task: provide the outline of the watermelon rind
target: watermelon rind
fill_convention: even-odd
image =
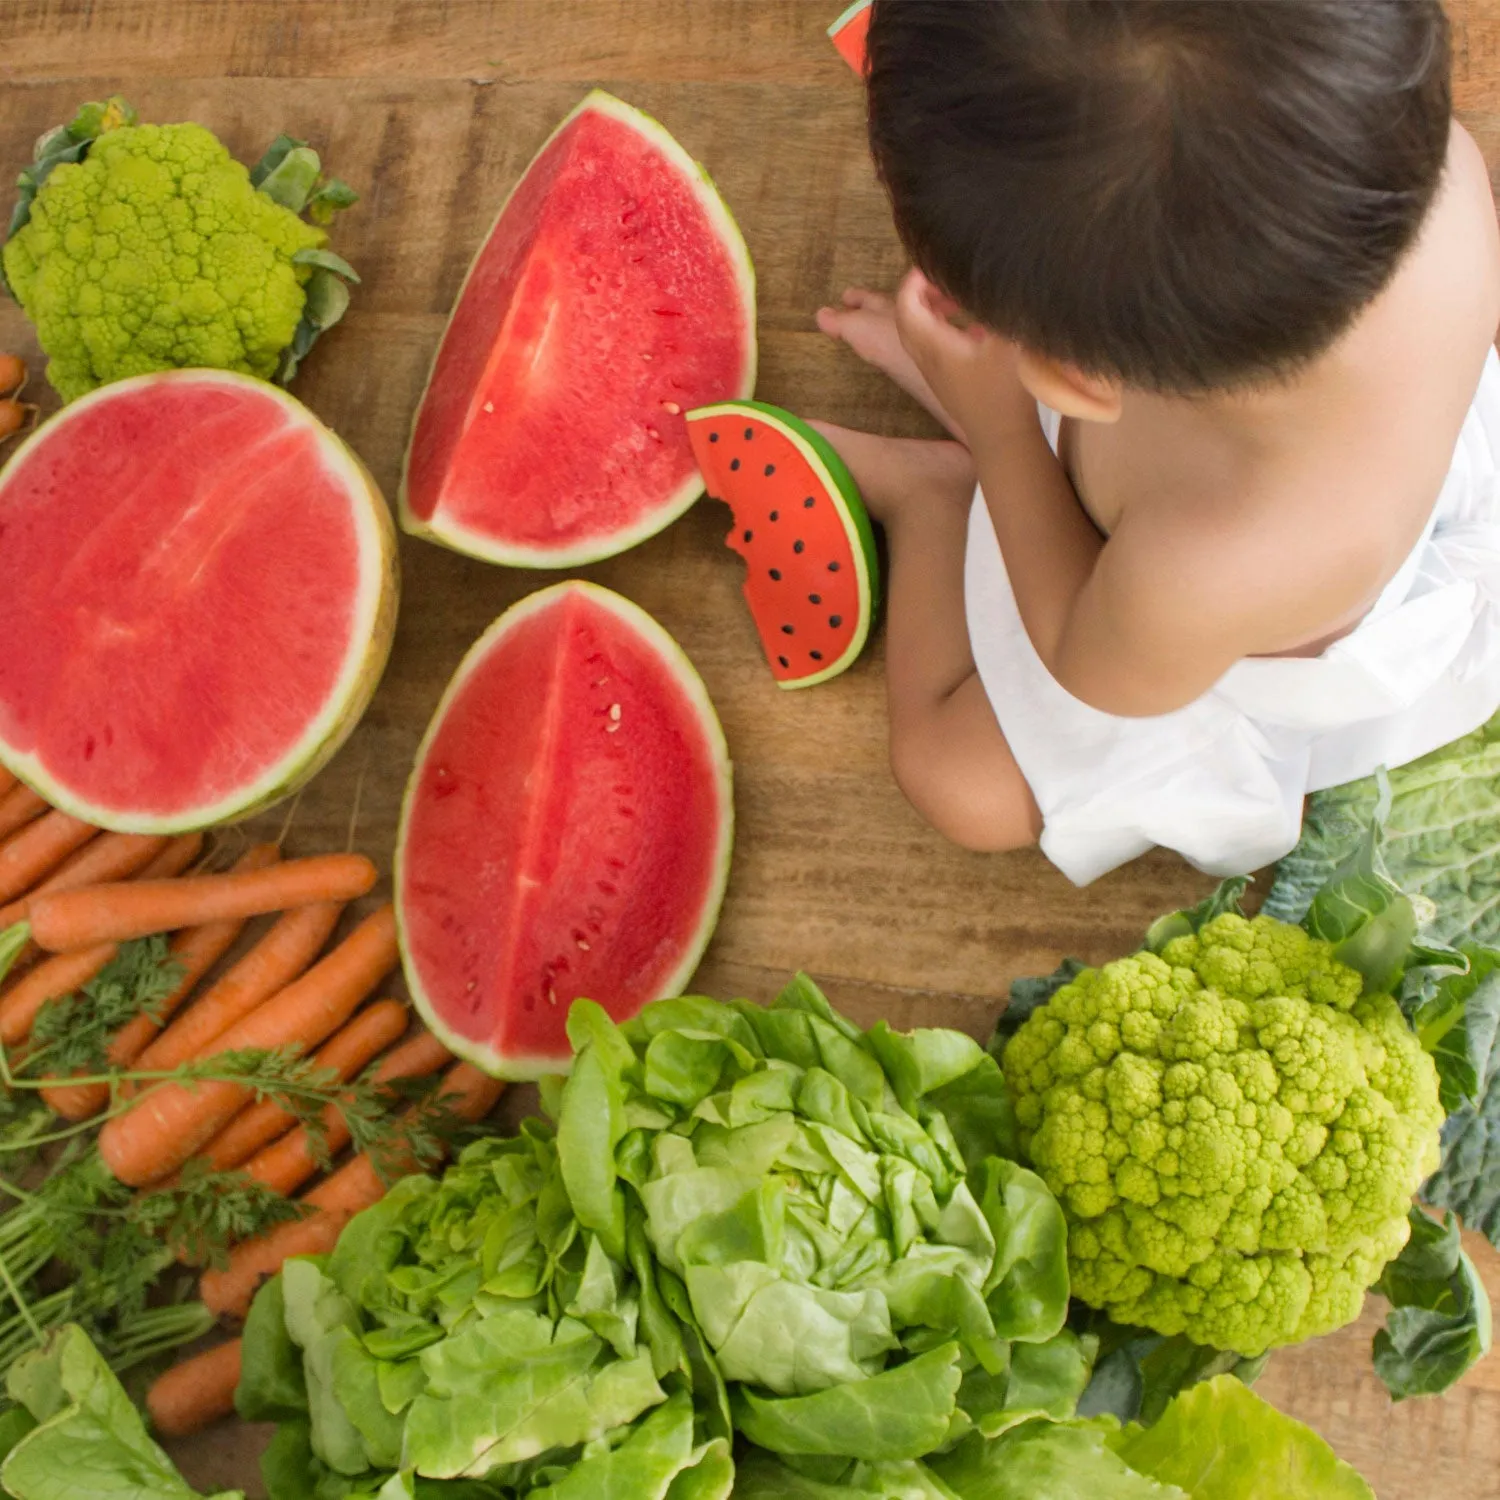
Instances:
[[[612,117],[651,142],[693,190],[730,262],[739,289],[746,360],[734,395],[749,396],[756,386],[758,356],[756,337],[756,278],[750,254],[740,230],[707,170],[654,118],[604,90],[594,89],[556,126],[521,173],[481,241],[454,300],[453,313],[436,348],[411,422],[397,493],[397,507],[401,528],[408,533],[478,559],[507,566],[540,569],[564,569],[590,564],[621,553],[655,536],[686,512],[703,493],[703,482],[695,470],[638,525],[604,534],[571,548],[547,549],[508,543],[437,515],[426,521],[412,512],[407,491],[413,439],[443,347],[470,280],[516,191],[549,146],[582,114],[592,111]]]
[[[779,431],[797,448],[829,496],[845,530],[858,583],[859,621],[844,652],[818,672],[788,680],[777,679],[779,687],[789,691],[819,685],[847,670],[863,651],[879,604],[879,566],[873,529],[856,483],[839,454],[821,433],[783,408],[752,399],[719,402],[689,411],[689,422],[747,412]]]
[[[853,0],[827,28],[826,34],[831,38],[836,37],[861,11],[869,8],[872,0]]]
[[[570,593],[585,595],[617,616],[632,631],[651,645],[681,686],[702,727],[711,753],[720,810],[711,884],[698,928],[686,945],[678,966],[664,979],[658,999],[681,995],[700,963],[717,924],[729,880],[734,828],[732,763],[720,720],[700,675],[681,646],[657,620],[638,605],[611,590],[583,580],[569,580],[542,589],[520,600],[495,620],[467,652],[441,698],[419,746],[403,797],[393,868],[396,920],[405,976],[413,1002],[427,1026],[449,1050],[493,1077],[525,1082],[568,1070],[572,1060],[552,1054],[503,1054],[473,1038],[459,1034],[446,1024],[411,957],[405,933],[404,870],[409,824],[425,764],[444,719],[468,679],[489,653],[527,619],[560,603]]]
[[[355,597],[348,652],[333,691],[298,743],[254,779],[217,802],[188,807],[164,816],[99,806],[81,798],[50,774],[37,756],[17,750],[0,739],[0,764],[59,810],[111,831],[145,834],[176,834],[246,819],[295,793],[337,753],[362,718],[381,678],[392,647],[399,602],[399,568],[395,525],[380,489],[360,459],[303,404],[279,386],[234,372],[189,368],[143,374],[109,383],[70,403],[24,441],[0,474],[0,486],[17,476],[31,454],[49,439],[56,440],[58,429],[92,407],[140,392],[145,395],[169,381],[227,385],[279,402],[296,422],[314,433],[323,460],[355,503],[350,507],[359,549],[360,587]]]

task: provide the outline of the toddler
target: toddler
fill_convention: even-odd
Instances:
[[[1214,874],[1254,870],[1294,846],[1305,793],[1410,760],[1479,726],[1500,704],[1500,368],[1492,344],[1500,317],[1500,240],[1484,159],[1451,114],[1448,28],[1437,0],[875,0],[869,40],[869,138],[914,269],[893,298],[852,290],[818,324],[908,389],[956,441],[898,441],[827,427],[886,532],[890,551],[888,661],[891,762],[902,791],[939,830],[970,848],[1004,850],[1033,842],[1080,884],[1160,843]]]

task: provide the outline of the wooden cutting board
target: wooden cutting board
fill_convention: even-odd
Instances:
[[[309,139],[364,199],[336,228],[335,247],[363,273],[349,316],[305,365],[296,392],[353,445],[391,496],[417,392],[468,261],[509,186],[552,127],[590,85],[604,86],[659,118],[710,170],[744,231],[759,273],[763,397],[803,413],[895,435],[932,436],[929,421],[896,390],[814,331],[812,312],[850,283],[891,287],[904,264],[862,141],[862,91],[822,34],[842,0],[38,0],[7,0],[0,63],[0,160],[7,175],[30,157],[32,140],[84,100],[122,92],[148,120],[200,120],[249,161],[282,129]],[[728,510],[705,502],[662,535],[626,556],[584,571],[652,610],[689,650],[718,706],[737,766],[738,845],[725,915],[697,982],[703,992],[768,999],[793,968],[806,967],[860,1021],[953,1025],[986,1036],[1013,976],[1050,970],[1065,953],[1099,961],[1129,949],[1152,917],[1202,894],[1210,884],[1170,855],[1156,854],[1080,893],[1034,853],[989,858],[956,850],[927,830],[896,793],[886,763],[881,642],[846,677],[807,693],[780,693],[767,674],[739,590],[739,564],[722,546]],[[421,543],[403,541],[403,608],[392,662],[365,722],[296,806],[290,844],[310,851],[353,843],[388,868],[403,781],[428,716],[464,650],[503,608],[551,577],[499,570]],[[1500,1496],[1500,1359],[1444,1398],[1392,1407],[1368,1364],[1375,1309],[1357,1327],[1276,1358],[1260,1390],[1322,1432],[1386,1496],[1442,1494],[1455,1500]],[[1453,0],[1460,113],[1500,170],[1500,0]],[[228,1423],[178,1450],[195,1483],[260,1489],[255,1460],[264,1433]],[[0,305],[0,347],[37,357],[27,322],[8,301]],[[1492,1295],[1500,1296],[1500,1258],[1478,1243]]]

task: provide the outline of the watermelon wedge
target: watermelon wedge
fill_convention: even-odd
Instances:
[[[712,934],[725,889],[732,841],[731,768],[717,715],[693,666],[665,630],[635,604],[599,586],[569,581],[531,595],[502,615],[467,655],[447,689],[420,749],[403,805],[396,861],[396,904],[408,984],[421,1015],[446,1045],[496,1076],[519,1079],[567,1069],[571,1055],[564,1024],[571,1001],[589,996],[622,1020],[653,999],[681,994]]]
[[[67,406],[25,442],[0,474],[0,677],[0,762],[57,806],[108,829],[167,834],[243,816],[295,790],[334,753],[367,707],[389,652],[398,601],[394,530],[381,494],[356,457],[299,402],[273,385],[227,372],[183,369],[111,383]]]
[[[871,17],[872,0],[854,0],[828,29],[828,34],[834,46],[852,69],[862,77],[867,73],[866,47]]]
[[[743,590],[774,677],[782,688],[799,688],[821,683],[845,671],[863,651],[878,602],[879,574],[872,528],[857,488],[841,458],[823,436],[787,411],[756,401],[735,401],[698,408],[687,415],[693,449],[710,495],[730,504],[735,521],[726,543],[747,562]]]
[[[414,423],[399,495],[402,526],[410,532],[484,559],[515,566],[567,568],[621,552],[666,527],[702,493],[681,413],[709,401],[751,394],[756,369],[754,276],[744,241],[706,174],[657,122],[607,93],[594,91],[563,121],[518,182],[472,264],[434,361]]]

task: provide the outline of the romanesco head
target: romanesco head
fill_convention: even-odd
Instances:
[[[1074,1294],[1116,1319],[1249,1356],[1338,1328],[1358,1316],[1365,1291],[1406,1242],[1411,1195],[1436,1166],[1442,1116],[1435,1068],[1390,996],[1361,997],[1362,977],[1336,961],[1329,946],[1290,924],[1226,913],[1154,954],[1144,952],[1081,974],[1021,1025],[1002,1057],[1025,1148],[1070,1218],[1069,1254]]]
[[[125,376],[178,367],[214,367],[270,378],[302,315],[309,268],[292,262],[296,251],[323,246],[327,235],[252,187],[246,170],[209,131],[194,123],[121,127],[101,135],[82,162],[59,165],[50,173],[32,204],[30,219],[3,248],[4,272],[49,358],[48,379],[66,401]]]

